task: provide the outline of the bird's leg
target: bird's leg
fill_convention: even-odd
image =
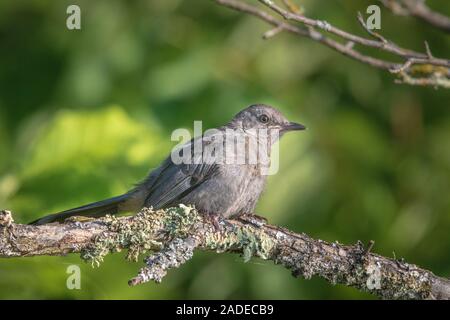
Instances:
[[[214,227],[216,232],[224,231],[223,230],[223,225],[220,224],[222,223],[225,225],[231,225],[221,214],[215,213],[209,213],[205,215],[207,219]]]
[[[214,226],[215,230],[216,231],[220,231],[220,227],[219,220],[220,216],[217,214],[211,214],[211,213],[206,215],[208,221]]]
[[[250,223],[256,225],[256,226],[260,226],[268,223],[268,220],[264,217],[254,214],[243,214],[239,216],[238,219],[244,222]]]

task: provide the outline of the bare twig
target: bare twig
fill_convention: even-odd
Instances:
[[[437,58],[430,54],[430,50],[428,44],[426,46],[426,52],[424,53],[404,48],[386,39],[382,35],[371,30],[367,27],[360,13],[358,15],[358,20],[364,28],[373,39],[363,37],[349,33],[332,25],[326,21],[309,18],[303,14],[292,10],[291,6],[287,5],[288,9],[285,9],[271,0],[258,0],[273,12],[281,16],[286,21],[282,21],[265,11],[255,6],[243,2],[239,0],[214,0],[219,4],[235,10],[255,16],[274,26],[277,34],[281,31],[286,31],[321,43],[353,59],[377,68],[389,71],[395,74],[402,72],[407,74],[410,78],[414,79],[414,75],[418,70],[413,66],[418,65],[428,66],[425,68],[418,68],[424,77],[426,85],[447,88],[447,81],[450,74],[450,60],[447,59]],[[374,57],[369,55],[364,54],[354,48],[354,44],[377,49],[383,51],[390,53],[405,60],[404,64]],[[335,35],[346,41],[346,45],[327,36],[326,33]],[[269,36],[272,36],[274,32],[269,32]],[[301,23],[299,25],[291,22]],[[405,81],[403,83],[413,84]]]
[[[283,28],[280,26],[278,26],[268,31],[263,34],[263,39],[267,39],[266,40],[276,35],[282,31],[283,31]]]
[[[290,270],[294,276],[302,276],[308,279],[315,275],[323,278],[334,284],[339,283],[369,292],[385,299],[450,299],[450,281],[414,265],[372,253],[373,241],[366,246],[359,241],[352,247],[313,239],[306,235],[294,233],[286,229],[268,224],[262,219],[251,216],[236,220],[221,221],[221,230],[216,229],[210,219],[205,219],[192,208],[180,205],[180,207],[155,211],[145,208],[133,217],[106,217],[90,221],[78,222],[69,221],[62,224],[55,223],[39,226],[16,224],[12,222],[11,213],[4,211],[0,213],[0,258],[45,255],[63,255],[75,252],[81,253],[81,257],[97,266],[108,253],[128,249],[127,259],[137,260],[140,254],[149,251],[150,255],[145,261],[145,265],[136,277],[129,281],[129,285],[138,285],[152,280],[160,283],[169,268],[176,268],[192,258],[195,250],[239,253],[247,261],[254,257],[272,261]]]
[[[412,77],[407,73],[403,71],[400,71],[399,74],[401,78],[396,80],[397,83],[404,83],[415,86],[429,86],[440,87],[450,89],[450,81],[447,77],[437,74],[430,77]]]

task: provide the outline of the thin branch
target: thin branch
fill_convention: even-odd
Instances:
[[[438,12],[432,10],[426,5],[425,0],[379,0],[385,7],[391,10],[394,14],[406,16],[409,15],[413,16],[441,30],[446,32],[450,32],[450,18]]]
[[[358,11],[357,18],[359,22],[366,32],[383,43],[385,47],[386,46],[390,44],[389,43],[388,40],[378,33],[370,29],[366,24],[361,13],[361,12]]]
[[[69,253],[81,253],[81,258],[95,265],[99,265],[107,254],[127,249],[127,258],[136,261],[142,253],[148,252],[149,256],[144,260],[145,264],[136,277],[128,282],[132,286],[153,280],[160,283],[170,268],[176,268],[192,258],[196,250],[207,250],[219,253],[226,252],[238,253],[247,261],[254,257],[269,260],[290,270],[294,276],[301,276],[307,279],[318,275],[333,284],[338,283],[366,291],[385,299],[450,299],[450,280],[436,276],[431,272],[400,260],[391,259],[372,253],[374,243],[371,240],[366,248],[359,240],[355,245],[348,246],[314,239],[304,234],[295,233],[284,228],[271,225],[251,215],[244,216],[238,220],[223,220],[218,231],[210,219],[203,218],[195,209],[181,205],[179,207],[155,211],[145,208],[135,216],[127,217],[106,217],[94,220],[81,222],[73,219],[62,224],[55,223],[39,226],[24,225],[14,223],[10,211],[0,211],[0,258],[45,255],[65,255]]]
[[[357,18],[365,30],[373,39],[367,38],[352,34],[338,28],[323,20],[312,19],[296,11],[289,11],[292,9],[285,9],[278,5],[273,0],[257,0],[273,12],[281,16],[287,22],[279,20],[267,12],[257,7],[238,0],[214,0],[220,5],[255,16],[275,27],[276,34],[282,31],[286,31],[321,43],[353,59],[377,68],[389,71],[395,73],[402,71],[406,73],[412,78],[416,71],[415,65],[420,65],[427,66],[427,68],[419,68],[420,72],[426,71],[424,75],[429,80],[425,81],[428,85],[446,88],[446,80],[441,77],[448,78],[450,75],[450,60],[435,57],[431,54],[427,44],[425,53],[419,52],[401,47],[377,33],[367,27],[360,13]],[[404,64],[387,60],[376,58],[372,56],[364,54],[354,48],[354,44],[377,49],[383,51],[390,53],[405,60]],[[346,45],[327,36],[326,33],[332,34],[346,41]],[[301,25],[290,23],[290,21],[299,23]],[[439,73],[439,82],[437,79],[436,73]]]
[[[425,87],[430,86],[434,86],[435,88],[440,87],[450,89],[450,79],[444,76],[438,75],[434,75],[430,77],[412,77],[407,73],[403,71],[400,71],[399,74],[400,75],[400,79],[396,79],[396,83],[403,83],[415,86],[423,86]]]
[[[397,55],[403,57],[408,58],[412,57],[419,58],[428,58],[425,54],[406,49],[384,39],[373,40],[351,34],[332,25],[326,21],[312,19],[305,16],[290,12],[280,7],[272,0],[258,0],[267,6],[287,20],[293,20],[312,27],[316,27],[330,33],[338,36],[346,40],[369,47],[380,49]],[[444,59],[439,59],[433,58],[426,62],[431,65],[450,67],[450,60]],[[374,33],[366,27],[364,21],[362,24],[369,33],[373,35]],[[379,34],[376,38],[380,38]]]
[[[267,40],[268,39],[275,36],[276,35],[282,31],[283,31],[283,28],[280,26],[278,26],[268,31],[263,34],[263,39]]]

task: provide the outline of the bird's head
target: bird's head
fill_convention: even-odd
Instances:
[[[280,135],[290,131],[299,130],[304,130],[306,126],[287,120],[282,113],[273,107],[262,104],[256,104],[250,106],[236,114],[234,118],[230,121],[229,125],[235,128],[239,128],[247,131],[251,129],[256,130],[262,129],[277,130]]]

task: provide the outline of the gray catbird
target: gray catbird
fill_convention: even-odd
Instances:
[[[262,172],[263,167],[268,165],[260,162],[260,157],[256,157],[256,161],[251,162],[251,153],[257,149],[262,151],[262,156],[270,159],[270,152],[272,144],[287,131],[306,129],[303,125],[290,122],[275,108],[261,104],[256,104],[248,107],[240,112],[226,125],[218,128],[214,134],[196,137],[181,147],[177,155],[191,155],[191,161],[174,161],[173,153],[157,168],[153,171],[140,183],[130,191],[122,195],[43,217],[31,223],[39,225],[62,220],[72,216],[83,216],[96,217],[124,212],[137,212],[143,207],[152,207],[156,209],[172,207],[179,204],[194,205],[197,210],[203,214],[225,218],[247,214],[251,214],[263,190],[267,175]],[[249,150],[249,155],[242,157],[242,152],[229,143],[225,147],[225,141],[237,141],[220,138],[220,133],[232,132],[243,138],[245,150]],[[221,148],[225,149],[226,155],[233,161],[220,161],[213,155]],[[196,145],[205,148],[200,151],[192,151]],[[269,130],[278,134],[272,135],[261,135]],[[206,156],[205,149],[215,151]],[[239,158],[245,160],[238,163],[232,159]]]

